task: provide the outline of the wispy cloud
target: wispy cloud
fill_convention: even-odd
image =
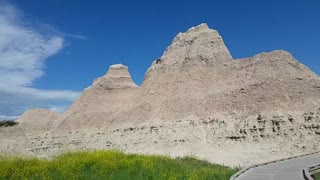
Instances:
[[[1,76],[0,83],[16,85],[31,85],[32,81],[44,74],[43,69],[45,59],[53,55],[61,50],[63,46],[64,38],[57,36],[49,36],[37,33],[37,31],[31,27],[26,27],[19,23],[20,21],[17,10],[12,6],[6,3],[0,5],[0,78]]]
[[[14,120],[18,118],[20,116],[1,116],[0,114],[0,121]]]
[[[20,15],[21,13],[12,5],[7,2],[0,0],[0,117],[10,117],[18,115],[28,108],[39,107],[60,109],[59,107],[65,107],[65,104],[72,102],[75,98],[79,96],[78,92],[63,90],[41,90],[32,88],[32,82],[45,74],[44,69],[45,62],[47,58],[56,54],[64,47],[64,38],[58,33],[56,34],[43,32],[43,29],[39,30],[39,24],[33,26],[29,23],[25,23],[24,19]],[[72,35],[81,38],[86,38],[79,35]]]
[[[76,39],[88,39],[88,37],[83,35],[77,34],[69,34],[71,33],[67,34],[69,33],[64,33],[64,36],[67,37],[73,38]]]

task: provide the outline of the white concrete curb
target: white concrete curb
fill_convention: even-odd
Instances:
[[[249,170],[257,167],[266,165],[275,163],[283,161],[297,158],[306,156],[314,154],[320,153],[320,151],[315,151],[317,152],[314,152],[306,154],[295,156],[287,158],[284,158],[276,160],[263,163],[253,165],[240,170],[240,171],[235,174],[232,176],[231,176],[230,180],[235,180],[242,174]]]
[[[305,168],[303,170],[303,176],[305,180],[314,180],[314,178],[312,176],[318,173],[320,173],[320,165],[316,165],[311,167]]]

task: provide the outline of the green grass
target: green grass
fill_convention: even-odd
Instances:
[[[0,121],[0,127],[8,127],[13,126],[19,124],[17,122],[13,121]]]
[[[233,169],[226,167],[212,164],[206,161],[198,160],[192,157],[178,158],[174,159],[163,156],[149,156],[143,155],[127,154],[117,151],[94,151],[92,152],[71,152],[56,157],[51,160],[47,160],[34,158],[4,157],[0,157],[0,179],[15,179],[19,180],[28,179],[32,180],[43,179],[86,179],[90,180],[101,179],[124,180],[135,179],[156,179],[154,180],[162,179],[166,180],[183,179],[189,180],[196,179],[228,180],[238,169]]]
[[[314,176],[314,180],[320,180],[320,173],[316,174]]]

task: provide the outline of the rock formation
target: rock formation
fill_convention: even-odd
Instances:
[[[97,129],[101,128],[104,124],[110,124],[113,114],[120,110],[124,106],[135,96],[139,88],[132,80],[127,67],[121,64],[117,64],[110,67],[107,74],[97,79],[93,82],[92,86],[86,88],[80,98],[75,101],[71,106],[59,120],[55,122],[56,126],[56,131],[67,131],[78,130]]]
[[[154,61],[152,65],[149,69],[146,76],[146,80],[148,80],[152,74],[156,74],[155,77],[162,73],[179,73],[174,70],[180,71],[184,71],[201,67],[209,67],[213,68],[221,66],[225,63],[229,62],[233,60],[231,55],[229,51],[225,45],[222,38],[217,31],[210,29],[206,24],[202,24],[198,26],[190,29],[185,33],[179,33],[174,39],[171,45],[167,48],[162,57]]]
[[[21,116],[19,128],[23,130],[30,130],[28,139],[30,147],[28,151],[37,155],[46,156],[72,149],[102,149],[115,148],[133,152],[170,154],[174,156],[193,154],[217,163],[223,163],[227,165],[246,165],[304,152],[320,149],[317,142],[320,138],[320,77],[297,61],[290,53],[280,50],[267,53],[262,53],[250,58],[234,60],[218,32],[209,28],[206,24],[202,24],[183,33],[179,33],[161,57],[153,62],[146,74],[141,88],[133,83],[126,66],[120,65],[112,65],[106,75],[94,81],[93,85],[85,89],[83,93],[63,115],[57,115],[44,111],[30,111]]]
[[[292,57],[290,53],[283,51],[275,51],[268,53],[263,53],[247,59],[233,60],[217,31],[209,29],[207,25],[201,23],[201,25],[179,34],[175,37],[171,46],[169,46],[161,58],[153,62],[147,73],[140,92],[140,95],[131,102],[118,116],[114,117],[114,121],[124,122],[163,121],[172,121],[178,119],[197,119],[210,116],[214,114],[230,114],[236,116],[247,116],[267,112],[280,111],[285,112],[299,110],[312,110],[319,106],[320,102],[319,93],[319,77]]]

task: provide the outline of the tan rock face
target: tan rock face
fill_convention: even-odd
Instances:
[[[319,88],[314,88],[319,85],[320,81],[319,77],[299,62],[288,52],[279,50],[267,53],[262,53],[250,58],[233,60],[217,31],[209,29],[204,23],[202,25],[192,28],[185,33],[181,33],[177,36],[161,58],[153,63],[147,74],[142,86],[140,95],[135,99],[120,113],[114,118],[115,122],[119,121],[120,125],[125,122],[133,123],[139,123],[147,121],[171,121],[177,119],[197,119],[210,116],[214,114],[228,114],[245,116],[254,115],[262,112],[303,110],[306,111],[316,109],[320,103],[320,95]],[[212,46],[210,42],[214,42]]]
[[[121,64],[118,64],[110,66],[109,70],[105,76],[101,77],[94,81],[93,85],[93,88],[101,88],[101,90],[121,89],[132,88],[136,88],[138,87],[132,80],[130,75],[128,71],[128,67]]]
[[[187,32],[183,33],[179,33],[173,40],[171,45],[169,46],[161,57],[153,62],[146,75],[146,80],[154,74],[158,77],[161,72],[183,71],[197,67],[211,67],[220,66],[224,63],[231,61],[232,57],[229,51],[225,45],[222,38],[216,30],[213,30],[208,27],[207,24],[202,24],[198,26],[191,28]]]
[[[19,127],[26,130],[26,133],[30,134],[35,133],[42,133],[49,130],[53,128],[52,125],[52,123],[58,119],[61,115],[61,114],[45,109],[32,109],[25,112],[25,113],[21,115],[17,121],[19,123]]]
[[[117,148],[133,152],[187,155],[191,153],[218,163],[226,163],[230,165],[249,164],[255,162],[275,159],[290,155],[294,152],[304,152],[320,149],[318,143],[320,139],[320,77],[300,63],[288,52],[280,50],[259,54],[254,57],[234,60],[218,32],[209,28],[206,24],[202,24],[183,33],[179,33],[161,57],[153,62],[146,75],[141,88],[133,83],[127,67],[120,64],[111,66],[107,74],[99,78],[88,88],[82,94],[63,115],[54,115],[47,111],[31,111],[24,114],[19,120],[21,129],[30,129],[31,142],[34,146],[31,151],[45,156],[71,149],[96,149]],[[216,152],[220,158],[217,162],[217,157],[212,157]],[[0,143],[9,146],[10,142]],[[2,130],[3,134],[9,134]],[[265,156],[269,158],[260,158]]]
[[[56,131],[70,131],[78,129],[82,130],[100,128],[109,124],[113,115],[129,102],[137,93],[140,88],[133,82],[130,75],[128,71],[128,67],[120,64],[110,66],[109,70],[107,74],[95,80],[90,88],[86,88],[81,97],[75,101],[59,120],[55,122],[55,127]]]

